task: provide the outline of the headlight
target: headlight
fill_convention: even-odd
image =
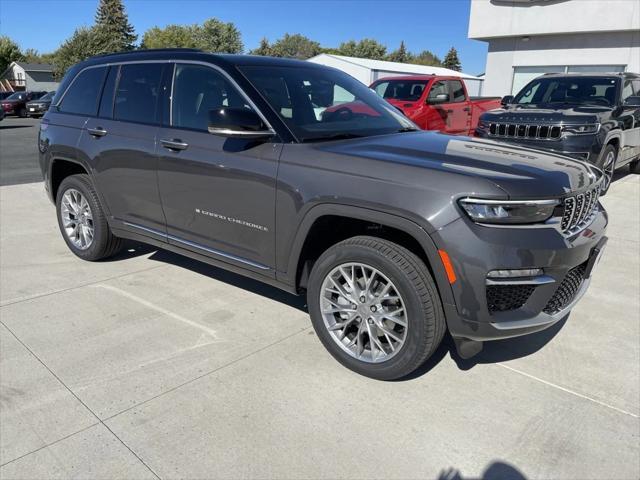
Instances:
[[[544,222],[552,216],[555,208],[560,202],[553,200],[511,201],[466,198],[459,200],[459,204],[471,219],[477,223],[494,224],[528,224]]]
[[[489,126],[490,122],[480,120],[476,128],[479,130],[485,130],[485,131],[489,129]]]
[[[584,125],[569,125],[563,127],[563,132],[571,134],[593,134],[598,132],[601,124],[586,124]]]

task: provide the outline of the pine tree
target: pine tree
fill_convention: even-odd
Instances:
[[[457,50],[452,46],[447,53],[443,61],[443,66],[446,68],[457,71],[461,71],[461,65],[460,61],[458,57]]]
[[[134,42],[138,39],[133,27],[129,22],[122,0],[100,0],[95,17],[95,32],[98,40],[102,48],[105,52],[110,52],[131,50],[135,48]]]
[[[387,58],[388,61],[403,63],[408,63],[411,58],[411,54],[407,50],[403,40],[398,49],[390,53]]]
[[[260,42],[259,46],[255,49],[251,50],[249,53],[252,55],[266,56],[270,56],[272,54],[271,49],[272,51],[271,46],[267,38],[263,37]]]

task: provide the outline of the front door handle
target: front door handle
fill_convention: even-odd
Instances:
[[[178,139],[174,139],[170,140],[163,139],[159,141],[163,147],[169,150],[176,151],[184,150],[188,148],[188,144]]]
[[[107,130],[101,127],[98,127],[94,128],[88,128],[87,130],[89,134],[95,137],[102,137],[106,135],[107,135]]]
[[[465,107],[464,109],[463,107],[463,111],[468,112],[472,111],[471,110],[469,107]]]
[[[447,113],[452,113],[455,112],[451,109],[447,109]]]

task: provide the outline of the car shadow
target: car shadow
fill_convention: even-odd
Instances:
[[[632,174],[628,168],[622,168],[624,169],[619,169],[615,170],[612,179],[612,183],[616,182],[616,181],[620,180]]]
[[[0,125],[0,130],[18,129],[21,128],[32,128],[35,126],[33,125]]]
[[[480,353],[469,359],[463,359],[458,355],[452,338],[447,332],[440,345],[424,364],[410,374],[394,381],[401,382],[416,379],[428,373],[438,365],[448,354],[460,370],[468,370],[479,364],[498,363],[528,356],[540,350],[556,336],[569,318],[569,314],[551,327],[536,333],[514,338],[484,342],[483,349]],[[122,251],[117,255],[105,261],[118,261],[149,254],[149,259],[187,269],[190,271],[281,303],[308,314],[305,296],[292,294],[256,280],[165,250],[137,242],[127,241]]]
[[[193,272],[247,291],[284,304],[304,312],[308,311],[306,305],[306,297],[299,295],[294,295],[267,284],[261,282],[220,268],[215,267],[200,261],[191,259],[187,257],[165,250],[158,249],[148,258],[151,260],[165,263],[187,269]]]

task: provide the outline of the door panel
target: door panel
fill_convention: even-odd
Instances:
[[[170,241],[195,251],[264,272],[274,267],[275,246],[275,188],[280,145],[217,136],[207,133],[209,111],[225,107],[249,107],[246,100],[224,74],[209,66],[190,64],[177,64],[174,73],[170,126],[163,127],[159,134],[158,182]]]
[[[451,103],[442,106],[447,109],[448,117],[448,122],[449,132],[455,134],[466,134],[469,132],[471,120],[471,112],[469,103],[467,99],[463,85],[460,80],[446,80],[449,86]]]

